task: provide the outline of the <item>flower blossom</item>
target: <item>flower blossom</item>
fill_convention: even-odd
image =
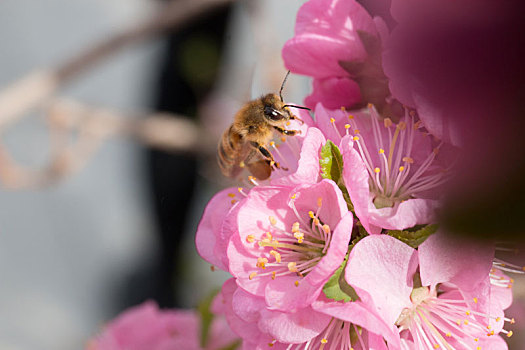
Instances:
[[[368,233],[378,233],[381,228],[400,230],[420,224],[432,223],[435,210],[439,204],[435,189],[447,180],[447,168],[441,166],[437,159],[440,145],[433,147],[431,138],[419,130],[419,123],[408,113],[396,124],[389,118],[381,119],[374,107],[369,105],[367,113],[346,114],[344,132],[337,129],[340,122],[331,117],[331,126],[340,134],[346,135],[341,141],[341,149],[344,161],[343,178],[358,217]]]
[[[236,342],[238,338],[233,334],[223,318],[215,318],[210,329],[206,346],[201,346],[201,322],[199,314],[192,310],[159,310],[155,302],[146,302],[124,312],[104,327],[103,331],[88,343],[86,350],[170,350],[177,349],[200,350],[216,350],[224,348]]]
[[[380,316],[388,324],[394,324],[399,327],[402,349],[483,349],[490,346],[491,349],[506,349],[506,344],[497,333],[513,334],[503,329],[503,321],[514,322],[504,316],[500,292],[495,292],[489,281],[489,274],[495,249],[489,246],[482,246],[455,239],[438,232],[430,237],[416,250],[395,238],[385,235],[372,235],[361,240],[351,251],[345,274],[346,281],[354,287],[364,302],[375,306]]]
[[[305,99],[305,104],[313,108],[318,102],[322,102],[326,107],[337,109],[342,106],[350,107],[361,101],[360,87],[340,64],[341,61],[350,62],[361,62],[367,59],[367,53],[359,35],[359,31],[368,33],[372,36],[378,36],[378,31],[372,18],[362,6],[355,1],[312,0],[305,3],[300,9],[297,15],[295,30],[295,36],[284,45],[282,53],[286,67],[295,73],[314,77],[312,94]]]
[[[321,297],[310,306],[290,313],[269,309],[262,298],[248,293],[237,286],[234,280],[230,279],[223,286],[221,294],[223,300],[226,317],[232,328],[243,340],[243,349],[253,349],[260,350],[268,348],[294,350],[304,349],[308,350],[321,349],[363,350],[368,349],[387,350],[386,342],[398,347],[400,342],[396,342],[397,329],[387,326],[376,314],[362,302],[339,303]]]
[[[233,222],[237,206],[247,198],[250,188],[227,188],[219,192],[210,200],[205,209],[197,230],[195,239],[197,250],[202,258],[219,269],[228,270],[228,258],[226,254],[226,250],[235,222]],[[290,170],[285,171],[280,169],[275,170],[268,182],[264,180],[264,184],[295,187],[299,184],[313,184],[318,182],[320,178],[319,153],[322,146],[326,141],[321,132],[315,128],[307,128],[303,139],[287,138],[279,144],[271,143],[275,158]],[[248,186],[264,185],[253,177],[249,176]]]
[[[280,186],[271,186],[257,187],[251,190],[246,200],[236,209],[233,230],[227,250],[230,271],[242,288],[252,294],[265,297],[266,301],[272,308],[289,311],[309,305],[319,294],[324,284],[344,260],[351,235],[353,223],[353,214],[348,211],[346,203],[338,186],[332,180],[323,180],[316,184],[292,187]]]

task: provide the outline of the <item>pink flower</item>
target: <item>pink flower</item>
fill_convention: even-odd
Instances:
[[[340,190],[332,180],[323,180],[316,184],[298,186],[294,188],[277,186],[253,188],[236,213],[236,232],[231,237],[228,247],[229,268],[240,287],[255,295],[264,296],[268,305],[275,309],[289,311],[307,306],[319,295],[324,284],[343,261],[349,244],[353,223],[352,213],[348,211],[346,203]]]
[[[197,229],[195,241],[198,252],[202,258],[211,264],[223,270],[228,270],[229,263],[226,250],[230,237],[233,233],[232,229],[236,226],[235,219],[236,208],[239,202],[245,201],[249,189],[239,188],[227,188],[217,193],[209,202],[205,209],[201,220]],[[318,182],[320,178],[319,153],[326,140],[320,131],[315,128],[308,128],[304,139],[289,138],[277,145],[273,142],[270,146],[273,150],[275,158],[290,170],[276,170],[269,181],[273,185],[289,186],[294,187],[300,184],[313,184]],[[256,178],[250,177],[250,185],[260,185]],[[268,180],[263,182],[267,184]]]
[[[243,338],[243,349],[267,349],[270,345],[271,349],[306,350],[329,348],[346,350],[387,349],[384,337],[390,342],[399,346],[396,328],[385,324],[373,311],[360,301],[345,303],[334,302],[322,297],[314,302],[312,306],[297,310],[291,313],[271,310],[266,306],[263,298],[247,293],[238,287],[232,278],[223,285],[222,296],[227,320],[234,331]]]
[[[341,140],[341,149],[344,161],[343,178],[349,193],[356,214],[369,233],[378,233],[381,228],[401,230],[420,224],[432,223],[435,210],[439,204],[434,190],[447,179],[446,168],[440,166],[436,159],[440,145],[433,148],[431,140],[427,135],[418,130],[419,124],[407,113],[399,123],[395,124],[389,119],[382,119],[371,105],[366,113],[350,114],[346,119],[345,131],[338,132],[348,134]],[[333,127],[338,128],[339,121],[332,119]]]
[[[349,107],[361,101],[360,88],[347,71],[340,66],[340,61],[365,61],[367,53],[357,31],[362,31],[377,36],[377,31],[373,20],[363,7],[353,0],[312,0],[305,3],[298,12],[295,30],[295,36],[285,44],[282,53],[286,67],[296,73],[314,77],[314,91],[305,101],[308,106],[313,107],[320,101],[329,108],[337,109],[342,106]]]
[[[252,295],[239,288],[233,278],[224,283],[221,293],[225,312],[225,316],[232,329],[242,338],[245,349],[265,349],[269,345],[280,350],[282,344],[301,343],[308,341],[319,334],[330,323],[330,317],[315,311],[310,306],[291,312],[283,312],[269,309],[266,305],[264,298]]]
[[[201,336],[200,331],[201,320],[197,312],[190,310],[159,310],[154,302],[147,302],[128,310],[123,313],[104,327],[102,333],[88,343],[87,350],[170,350],[177,349],[200,350],[218,350],[235,342],[236,338],[222,318],[215,319],[211,327],[207,344],[203,347],[200,343]]]
[[[399,326],[403,349],[442,348],[463,348],[474,349],[484,343],[495,345],[502,344],[495,335],[502,331],[503,321],[512,321],[504,317],[500,302],[490,286],[489,277],[494,251],[493,247],[474,244],[437,233],[429,237],[417,250],[388,235],[375,235],[367,237],[358,242],[351,252],[345,274],[346,281],[355,288],[358,294],[364,302],[375,307],[381,318],[388,324],[395,324]],[[499,345],[493,349],[505,349]]]

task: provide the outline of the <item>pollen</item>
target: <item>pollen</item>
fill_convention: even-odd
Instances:
[[[380,168],[376,167],[375,169],[374,167],[374,172],[378,174],[379,172],[380,174]]]
[[[229,192],[228,197],[233,198],[235,197],[235,194],[234,193],[230,193]]]
[[[297,194],[296,196],[295,192],[290,198],[292,199],[296,199]]]
[[[246,242],[248,243],[252,243],[256,240],[255,239],[254,235],[248,235],[246,238]]]
[[[400,166],[399,168],[399,172],[403,172],[405,169],[405,167],[404,166]]]
[[[270,255],[272,255],[275,259],[277,263],[280,263],[281,261],[281,257],[280,253],[274,250],[272,250],[270,251]]]
[[[276,271],[273,271],[271,275],[271,279],[274,280],[276,279]]]
[[[238,200],[233,199],[229,202],[232,204],[232,205],[238,202],[236,201]]]
[[[275,142],[273,141],[272,141],[268,144],[270,144],[270,146],[274,147],[275,146]]]
[[[270,215],[269,220],[272,226],[276,225],[277,221],[276,221],[275,217],[271,216]]]
[[[257,272],[252,272],[251,274],[250,272],[249,279],[250,280],[252,280],[257,274]]]
[[[242,187],[238,187],[238,192],[242,192],[243,190],[243,188]]]
[[[353,115],[349,115],[348,118],[349,119],[351,120],[355,118],[354,117]]]
[[[286,138],[285,137],[281,137],[280,141],[281,140],[283,142],[287,141],[286,140]]]
[[[468,316],[472,315],[470,314],[472,313],[468,310],[464,313]]]
[[[262,269],[264,269],[267,267],[265,266],[268,262],[268,260],[267,258],[259,257],[257,260],[256,268],[257,267],[258,267]]]
[[[512,337],[513,333],[513,331],[509,331],[506,336],[509,338]]]
[[[446,337],[451,337],[452,336],[450,332],[448,332],[447,334],[446,332]]]
[[[330,118],[330,121],[332,124],[335,123],[335,119],[334,118]]]
[[[295,281],[294,283],[297,288],[299,285],[299,281]]]
[[[289,262],[287,266],[288,266],[288,270],[291,272],[297,272],[298,270],[296,266],[297,264],[294,262]]]
[[[384,149],[380,148],[379,150],[379,154],[384,154],[385,153]]]
[[[292,124],[290,123],[292,122],[288,121],[286,122],[286,126],[288,126]]]
[[[391,126],[392,126],[393,123],[391,119],[389,118],[385,118],[384,121],[384,125],[387,129],[388,128]]]
[[[345,129],[349,129],[351,127],[350,124],[346,124],[344,125]]]
[[[325,344],[329,341],[325,338],[323,338],[322,340],[321,338],[321,343],[324,344]]]
[[[360,130],[358,129],[354,129],[354,134],[358,135],[359,133],[360,135]]]
[[[478,298],[473,298],[474,303],[478,303]]]
[[[313,211],[309,211],[308,214],[311,219],[313,219],[315,217]]]
[[[242,160],[239,164],[240,169],[241,168],[244,168],[245,166],[244,160],[243,162]]]
[[[300,232],[294,232],[293,236],[297,239],[298,243],[303,243],[304,239],[304,234]]]
[[[358,136],[354,136],[353,139],[354,141],[358,141],[359,139],[359,137]]]
[[[434,346],[432,346],[436,349],[439,349],[440,348],[439,344],[434,344]]]

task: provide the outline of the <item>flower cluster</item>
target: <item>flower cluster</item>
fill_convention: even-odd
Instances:
[[[507,349],[504,337],[513,335],[507,326],[515,321],[503,314],[512,302],[512,280],[504,274],[509,266],[496,259],[494,245],[455,238],[439,227],[436,216],[442,202],[443,185],[452,177],[461,149],[431,134],[436,115],[424,116],[425,110],[403,105],[409,87],[402,89],[394,71],[382,68],[389,65],[384,50],[392,34],[380,18],[373,18],[356,0],[310,0],[303,5],[297,16],[295,36],[283,48],[284,63],[292,72],[313,77],[313,93],[304,100],[313,112],[297,111],[304,124],[292,121],[290,127],[301,130],[300,135],[284,137],[268,145],[276,161],[287,167],[275,170],[265,182],[248,175],[243,187],[226,189],[214,195],[205,210],[196,235],[197,251],[207,262],[233,275],[224,285],[219,296],[229,325],[242,339],[243,349]],[[392,0],[392,8],[400,13],[401,1]]]

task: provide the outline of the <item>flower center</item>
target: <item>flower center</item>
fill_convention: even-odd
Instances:
[[[456,349],[458,345],[451,345],[450,340],[454,340],[454,344],[459,344],[460,348],[481,350],[481,346],[476,346],[482,337],[489,337],[495,334],[490,324],[482,323],[488,319],[497,322],[502,320],[513,323],[512,319],[496,317],[476,311],[470,309],[466,301],[461,297],[457,299],[444,296],[439,298],[436,291],[432,291],[427,287],[414,288],[411,295],[412,307],[404,309],[396,322],[401,331],[409,332],[417,348],[440,349]],[[503,331],[508,336],[512,335],[512,332]],[[473,302],[477,304],[479,299],[474,298]],[[456,295],[460,296],[459,291]]]
[[[258,269],[249,275],[250,280],[255,277],[270,276],[274,279],[280,276],[293,275],[304,277],[313,269],[326,253],[332,237],[332,232],[330,226],[322,222],[319,215],[322,205],[322,198],[318,197],[316,211],[310,210],[307,215],[300,215],[294,203],[295,195],[293,195],[289,205],[297,220],[288,228],[280,228],[286,225],[278,225],[277,218],[269,216],[271,231],[264,232],[259,240],[249,234],[245,240],[249,243],[257,242],[260,247],[266,248],[260,257],[258,257],[254,265]],[[300,282],[296,281],[296,286]]]
[[[448,176],[447,170],[436,166],[435,162],[441,143],[425,155],[416,157],[414,153],[422,151],[415,149],[416,143],[428,137],[419,130],[421,123],[414,120],[414,116],[407,111],[403,120],[396,124],[389,118],[382,119],[373,106],[369,104],[370,120],[369,132],[364,133],[360,130],[359,126],[367,127],[357,116],[349,115],[349,123],[345,127],[347,136],[351,130],[354,135],[353,139],[368,172],[370,189],[374,196],[373,202],[377,208],[392,207],[397,203],[411,198],[415,198],[422,193],[443,184]]]

